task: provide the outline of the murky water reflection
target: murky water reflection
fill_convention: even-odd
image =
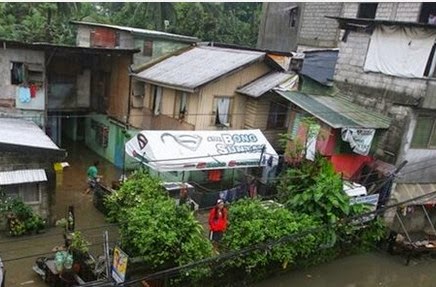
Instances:
[[[436,286],[436,274],[434,271],[436,267],[436,259],[424,258],[413,261],[409,266],[405,266],[404,262],[404,258],[376,252],[367,254],[351,256],[337,260],[328,264],[324,264],[303,270],[299,270],[293,271],[281,276],[269,279],[251,286],[256,287],[286,287],[290,286],[319,287],[373,287],[377,286],[390,287],[408,287],[412,286],[427,287],[431,287]]]

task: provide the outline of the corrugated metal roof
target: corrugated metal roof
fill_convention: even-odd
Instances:
[[[270,90],[275,87],[295,76],[295,73],[290,74],[278,72],[272,72],[267,74],[244,86],[236,90],[238,92],[242,94],[257,98]]]
[[[140,51],[139,49],[130,49],[108,48],[81,47],[61,44],[56,44],[40,42],[28,43],[11,40],[4,39],[0,39],[0,45],[4,48],[27,48],[29,49],[49,51],[51,52],[55,49],[58,51],[73,53],[101,54],[131,54],[136,53]]]
[[[44,169],[29,169],[27,170],[4,171],[0,172],[0,186],[5,185],[6,185],[25,183],[40,182],[47,181],[47,177]]]
[[[341,97],[319,96],[308,95],[296,92],[286,91],[285,92],[276,90],[275,92],[279,94],[301,108],[334,128],[342,128],[346,127],[382,129],[386,129],[389,127],[391,119],[378,113],[372,112],[349,101]]]
[[[392,194],[392,197],[397,203],[406,201],[418,197],[436,192],[436,184],[397,184]],[[420,199],[409,202],[407,205],[417,204],[432,203],[436,203],[436,194],[423,197]]]
[[[34,122],[21,119],[9,118],[0,118],[0,143],[4,144],[21,146],[41,148],[45,149],[54,150],[60,150],[58,146],[37,126]]]
[[[169,58],[135,75],[136,78],[156,84],[166,85],[175,88],[180,88],[193,91],[194,89],[211,81],[221,76],[229,73],[239,68],[254,62],[261,60],[265,57],[265,53],[252,51],[209,47],[202,46],[194,48],[181,54]]]
[[[78,21],[71,21],[71,23],[76,24],[90,26],[98,27],[102,27],[120,30],[125,31],[136,34],[154,37],[159,38],[163,38],[175,40],[185,42],[194,43],[200,40],[196,37],[187,36],[183,35],[175,34],[164,32],[153,30],[144,29],[124,26],[113,25],[97,23]]]

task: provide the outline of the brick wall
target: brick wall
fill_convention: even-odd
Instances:
[[[299,34],[299,45],[304,45],[320,47],[336,47],[339,32],[336,20],[325,18],[325,16],[340,16],[341,14],[343,3],[333,2],[325,2],[321,3],[317,2],[305,2],[301,18],[301,26]]]
[[[341,17],[350,18],[355,18],[357,15],[359,4],[360,3],[343,3],[343,8]]]
[[[394,20],[397,9],[397,7],[398,3],[388,2],[380,2],[377,7],[375,20],[376,19],[379,20]]]
[[[402,21],[417,22],[419,18],[421,6],[423,4],[419,2],[408,3],[402,2],[397,3],[398,6],[395,19],[397,21]]]

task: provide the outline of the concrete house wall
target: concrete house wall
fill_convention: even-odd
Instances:
[[[12,48],[4,48],[0,49],[0,114],[12,116],[17,116],[32,120],[40,126],[45,126],[45,106],[46,104],[45,79],[43,79],[44,83],[40,89],[38,89],[37,96],[28,103],[21,103],[18,97],[18,93],[19,85],[13,85],[11,82],[11,62],[21,62],[27,64],[31,64],[39,66],[43,71],[43,75],[45,70],[45,55],[44,51],[39,51],[26,49]]]

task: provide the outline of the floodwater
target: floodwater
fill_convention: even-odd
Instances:
[[[414,260],[406,267],[404,257],[398,256],[392,256],[386,253],[375,252],[359,255],[351,256],[339,259],[329,263],[320,265],[303,270],[296,270],[277,277],[271,278],[259,283],[251,285],[254,287],[283,287],[293,286],[316,287],[390,287],[408,287],[412,286],[427,287],[431,287],[436,286],[436,274],[434,271],[436,268],[436,259],[426,258],[421,258]]]
[[[78,143],[65,142],[63,146],[68,152],[66,160],[70,165],[57,175],[57,184],[53,210],[56,219],[65,218],[69,205],[73,205],[75,210],[75,229],[82,232],[86,240],[91,242],[91,253],[95,255],[102,254],[103,234],[106,229],[109,233],[109,240],[112,244],[118,236],[117,229],[114,225],[108,224],[101,213],[92,205],[92,194],[85,195],[86,183],[86,168],[96,160],[100,160],[99,173],[103,175],[103,181],[110,184],[112,180],[118,179],[121,174],[111,163],[98,156],[82,144]],[[6,270],[6,286],[20,286],[39,287],[48,286],[42,280],[32,269],[37,257],[53,255],[52,248],[63,244],[63,229],[59,227],[49,228],[44,234],[12,238],[1,235],[0,240],[0,255],[3,259]]]
[[[405,259],[399,256],[392,256],[385,253],[375,252],[366,254],[346,257],[327,264],[323,264],[303,270],[291,271],[283,275],[252,285],[254,287],[278,287],[293,286],[316,287],[372,287],[376,286],[385,287],[403,287],[416,286],[425,287],[436,286],[436,259],[414,259],[409,266],[405,266]],[[53,212],[58,219],[65,217],[69,205],[74,205],[76,218],[76,230],[82,231],[86,239],[92,243],[91,253],[97,255],[102,253],[103,233],[106,229],[109,233],[109,241],[113,244],[118,235],[116,227],[105,222],[103,215],[93,207],[91,195],[82,194],[86,187],[85,169],[94,161],[98,159],[100,163],[99,171],[104,177],[103,181],[108,183],[119,178],[121,172],[113,167],[113,165],[98,156],[80,143],[67,143],[62,147],[67,149],[69,155],[66,160],[71,165],[59,175]],[[59,227],[48,228],[44,234],[14,238],[0,236],[0,254],[5,264],[6,270],[6,287],[17,286],[44,287],[48,286],[42,280],[31,268],[39,256],[48,256],[53,254],[52,249],[63,243],[63,230]]]

